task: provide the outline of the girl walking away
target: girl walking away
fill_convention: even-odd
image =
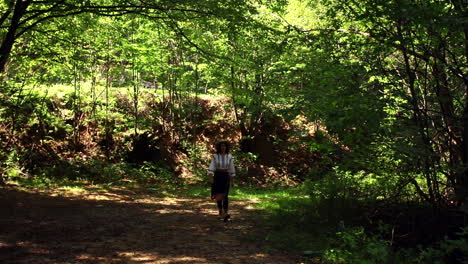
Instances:
[[[234,162],[232,156],[229,152],[230,147],[227,141],[221,141],[216,144],[216,152],[213,156],[210,165],[208,169],[208,173],[211,177],[211,182],[212,186],[211,191],[211,199],[216,200],[220,216],[222,216],[225,222],[231,217],[228,213],[229,207],[229,201],[228,196],[230,187],[233,183],[233,178],[235,175],[235,169]]]

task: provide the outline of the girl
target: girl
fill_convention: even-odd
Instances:
[[[221,141],[216,144],[216,153],[214,154],[209,167],[208,172],[210,176],[212,186],[211,191],[211,198],[217,201],[217,206],[219,211],[219,215],[223,217],[225,222],[231,217],[228,213],[228,209],[229,204],[228,195],[230,186],[233,184],[233,178],[235,175],[235,171],[234,162],[231,154],[229,154],[229,144],[225,141]]]

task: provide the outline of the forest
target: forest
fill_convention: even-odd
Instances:
[[[2,0],[0,6],[0,263],[307,263],[324,264],[360,263],[468,263],[468,1],[462,0],[86,0]],[[223,222],[217,215],[216,203],[210,200],[210,177],[207,171],[217,142],[228,141],[236,172],[229,194],[232,219]]]

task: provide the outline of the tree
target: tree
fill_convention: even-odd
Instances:
[[[253,10],[248,1],[188,1],[178,2],[166,0],[156,1],[118,0],[113,1],[109,0],[82,1],[62,0],[41,1],[27,0],[6,0],[0,4],[0,27],[2,30],[0,33],[0,72],[5,72],[7,63],[12,49],[15,43],[22,35],[33,30],[39,25],[47,21],[84,13],[90,13],[103,16],[119,16],[131,13],[139,14],[150,19],[165,21],[175,21],[196,20],[214,17],[221,19],[237,21],[242,21],[248,10]]]
[[[352,149],[356,149],[358,140],[343,140],[353,134],[368,135],[363,142],[368,145],[390,146],[394,161],[399,161],[395,171],[402,176],[401,185],[412,184],[423,199],[437,207],[444,203],[444,176],[448,181],[448,186],[459,186],[459,195],[466,198],[468,187],[460,172],[467,167],[468,121],[467,73],[464,69],[467,61],[466,7],[459,1],[427,1],[423,2],[410,0],[380,1],[323,1],[319,3],[309,3],[309,8],[319,8],[324,11],[320,17],[322,24],[305,27],[291,25],[315,51],[322,50],[329,56],[328,62],[336,66],[328,68],[318,64],[315,72],[329,74],[328,85],[333,82],[334,76],[339,80],[331,90],[317,91],[317,87],[327,87],[321,80],[312,79],[313,84],[306,87],[306,94],[313,95],[304,98],[309,102],[314,102],[318,91],[332,105],[338,102],[336,110],[321,111],[333,115],[323,116],[327,125],[331,130],[341,120],[351,119],[354,123],[343,123],[343,129],[333,131],[345,142],[352,142]],[[377,112],[384,113],[380,118],[361,119],[367,112],[373,116]],[[416,175],[423,175],[425,180],[423,185],[415,180]],[[364,130],[358,130],[358,125],[374,124],[374,131],[367,125]],[[379,110],[373,112],[372,100]],[[380,146],[380,154],[373,157],[384,157]]]

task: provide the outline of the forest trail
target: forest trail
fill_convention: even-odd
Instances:
[[[157,197],[148,192],[140,192],[127,189],[74,191],[67,190],[43,191],[26,191],[4,186],[0,190],[0,264],[36,263],[100,263],[195,264],[224,263],[228,264],[267,263],[284,264],[301,263],[301,258],[283,252],[265,253],[262,249],[261,241],[246,239],[248,233],[266,231],[256,224],[258,220],[252,210],[253,200],[232,201],[231,213],[233,220],[225,223],[218,217],[213,202],[206,199],[199,199],[179,197]]]

